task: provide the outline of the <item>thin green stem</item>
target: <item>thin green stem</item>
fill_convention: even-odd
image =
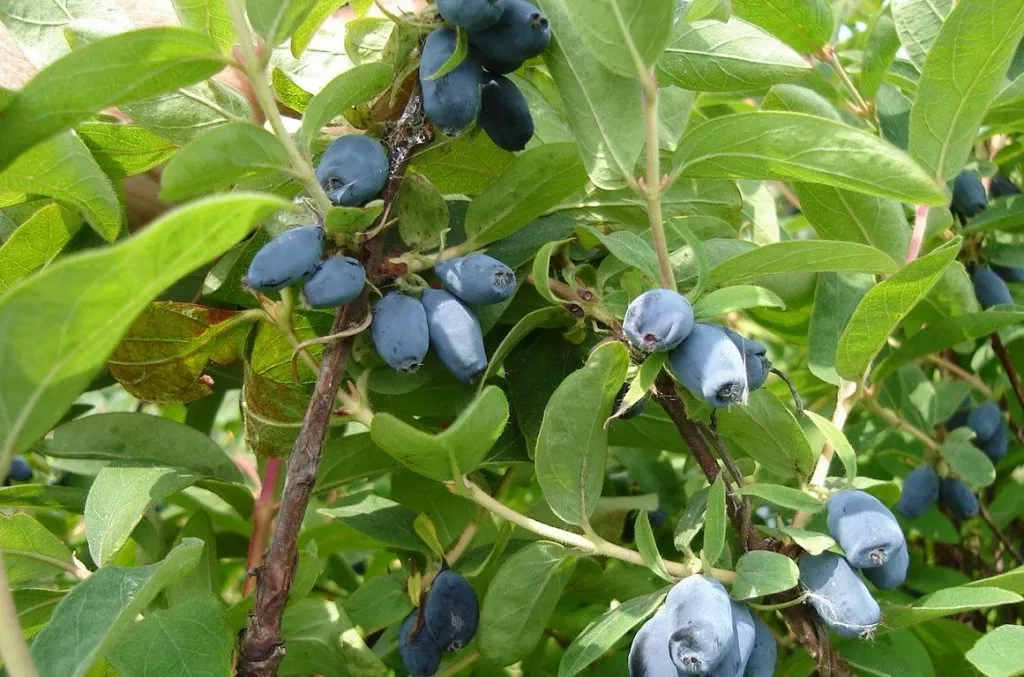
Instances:
[[[32,659],[19,622],[16,608],[6,575],[6,570],[2,554],[0,554],[0,655],[3,659],[5,669],[10,677],[37,677],[38,673]]]
[[[808,593],[804,593],[793,599],[782,603],[768,605],[755,603],[749,601],[743,602],[750,607],[762,611],[768,612],[781,610],[802,604],[805,602],[808,597]]]
[[[323,215],[333,206],[316,177],[315,172],[309,160],[299,149],[285,127],[269,83],[269,78],[264,63],[257,54],[255,46],[255,37],[250,29],[242,0],[228,0],[228,7],[234,27],[238,36],[239,46],[242,56],[241,65],[246,76],[251,82],[256,99],[267,120],[286,152],[293,170],[300,179]]]
[[[836,73],[844,87],[852,97],[856,105],[858,114],[873,128],[877,127],[872,114],[872,108],[860,93],[842,64],[834,47],[830,45],[826,45],[821,51],[824,59]]]
[[[658,119],[658,88],[654,71],[642,74],[646,146],[646,180],[645,193],[653,242],[657,257],[662,279],[662,286],[669,289],[676,290],[676,283],[668,249],[662,215],[660,161]]]

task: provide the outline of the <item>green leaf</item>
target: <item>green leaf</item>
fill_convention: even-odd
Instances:
[[[36,212],[19,226],[10,237],[0,245],[0,294],[4,293],[16,282],[37,269],[51,262],[78,231],[82,224],[82,220],[78,215],[56,203],[49,203]]]
[[[244,180],[257,179],[284,179],[290,174],[288,156],[280,142],[269,132],[245,122],[231,122],[217,127],[196,137],[179,151],[169,162],[162,173],[160,199],[173,202],[180,202],[208,193],[228,188]]]
[[[786,0],[782,2],[767,2],[763,0],[731,0],[733,15],[759,26],[803,53],[812,53],[830,40],[835,22],[832,11],[827,0]]]
[[[953,0],[892,0],[891,7],[896,31],[911,61],[918,71],[923,70],[927,56],[941,28],[953,5]]]
[[[558,306],[540,308],[525,315],[507,332],[490,359],[487,369],[481,379],[481,390],[491,376],[495,375],[501,367],[505,359],[519,343],[529,335],[534,329],[564,327],[570,319],[564,307]]]
[[[890,9],[886,8],[878,13],[869,30],[863,53],[861,71],[858,84],[858,88],[863,97],[873,98],[891,65],[901,45],[899,35]]]
[[[764,111],[721,116],[698,126],[684,136],[673,156],[680,175],[693,177],[771,179],[819,183],[858,192],[919,204],[942,205],[948,201],[945,192],[909,157],[897,148],[866,132],[835,121],[799,113]]]
[[[1015,593],[995,587],[979,587],[962,586],[939,590],[917,600],[912,604],[907,606],[891,604],[885,606],[883,611],[886,621],[879,629],[880,632],[889,632],[937,618],[981,609],[1010,604],[1019,604],[1024,602],[1024,598]]]
[[[54,486],[42,484],[19,484],[8,487],[0,487],[0,508],[52,508],[80,514],[83,510],[87,494],[84,489],[77,487]]]
[[[671,582],[673,579],[666,569],[659,552],[658,547],[648,515],[647,509],[637,511],[634,530],[637,547],[647,567],[662,579]]]
[[[566,650],[560,662],[557,677],[573,677],[582,672],[611,648],[634,627],[646,619],[661,605],[666,593],[660,591],[634,598],[613,607],[588,625],[572,642]]]
[[[0,7],[0,21],[18,44],[21,50],[34,66],[41,68],[71,51],[66,34],[72,24],[102,24],[113,29],[131,29],[131,23],[122,7],[114,0],[6,0]]]
[[[799,571],[794,560],[782,554],[766,551],[751,551],[742,555],[736,563],[735,571],[736,578],[732,585],[731,594],[732,598],[741,601],[785,591],[794,587],[798,584]]]
[[[340,520],[357,531],[370,537],[388,546],[410,551],[426,551],[427,547],[415,530],[416,513],[396,502],[372,493],[366,492],[341,499],[328,508],[317,511],[322,515]]]
[[[5,109],[0,120],[0,168],[6,168],[21,154],[33,146],[75,125],[93,113],[109,107],[141,100],[204,80],[224,68],[225,60],[213,39],[194,31],[173,27],[158,27],[123,33],[88,44],[53,63],[30,80]]]
[[[763,287],[752,285],[730,285],[711,292],[701,297],[693,306],[695,318],[699,321],[720,317],[736,311],[759,307],[780,308],[785,308],[786,304],[779,296],[770,290]]]
[[[235,637],[222,605],[211,595],[205,598],[198,598],[167,609],[156,610],[131,627],[107,655],[118,674],[142,677],[158,677],[168,675],[186,675],[190,677],[220,677],[230,673]]]
[[[49,625],[39,633],[31,647],[31,655],[41,677],[84,677],[98,657],[107,653],[131,630],[135,619],[163,589],[190,572],[197,564],[203,545],[198,539],[185,539],[160,562],[152,565],[132,568],[104,567],[79,584],[57,605]]]
[[[400,623],[414,608],[399,578],[394,575],[380,575],[363,583],[344,601],[344,608],[354,625],[361,628],[367,634],[376,629]]]
[[[14,586],[44,578],[50,578],[72,568],[72,554],[59,538],[26,513],[14,513],[9,515],[0,515],[0,551],[5,559],[3,563],[9,585]]]
[[[97,162],[111,178],[121,178],[142,173],[166,162],[177,150],[177,146],[172,142],[137,125],[96,121],[87,121],[78,124],[75,131],[84,142]]]
[[[136,317],[153,298],[188,272],[222,254],[244,237],[254,223],[289,205],[267,196],[237,193],[198,201],[167,214],[116,246],[86,252],[64,259],[0,296],[0,381],[5,385],[0,393],[0,407],[8,413],[0,419],[0,459],[25,449],[53,426],[86,387]],[[26,317],[34,318],[33,322],[20,321]]]
[[[459,137],[447,139],[410,158],[410,169],[425,176],[444,194],[459,194],[474,196],[486,190],[514,161],[515,155],[498,147],[484,134],[464,134]]]
[[[441,242],[442,229],[450,222],[450,212],[443,196],[426,177],[415,173],[406,173],[400,184],[397,205],[398,228],[403,242],[414,248],[426,249],[439,246]]]
[[[802,211],[819,236],[831,240],[843,240],[872,246],[886,253],[894,260],[902,260],[906,253],[909,240],[909,230],[903,207],[897,200],[884,199],[817,184],[798,184],[796,188]]]
[[[898,268],[894,261],[886,254],[870,246],[846,242],[818,240],[789,240],[765,245],[727,259],[712,268],[709,285],[715,286],[753,280],[765,275],[798,272],[843,272],[894,273]]]
[[[808,365],[810,372],[825,382],[838,386],[843,381],[835,369],[837,347],[841,337],[861,299],[876,284],[873,276],[864,274],[842,273],[819,274],[809,326],[809,337]]]
[[[705,487],[695,492],[690,498],[683,514],[680,518],[674,531],[673,541],[676,549],[689,556],[693,555],[691,545],[693,538],[700,532],[705,522],[706,510],[709,488]]]
[[[792,412],[772,392],[761,389],[750,394],[747,406],[737,406],[718,413],[719,427],[723,435],[731,440],[741,450],[776,475],[783,478],[801,476],[810,472],[817,456],[812,451]]]
[[[85,518],[89,525],[86,535],[90,553],[93,561],[102,566],[108,564],[126,542],[148,509],[194,483],[200,476],[172,468],[156,466],[139,466],[116,463],[102,469],[93,481],[85,507]]]
[[[246,0],[246,12],[253,28],[260,35],[266,38],[271,47],[281,44],[295,32],[303,22],[308,14],[312,11],[318,0]]]
[[[843,432],[836,427],[831,421],[808,409],[804,409],[804,413],[832,447],[844,466],[847,482],[851,482],[857,477],[857,464],[856,453]]]
[[[727,522],[725,488],[722,475],[720,472],[711,486],[707,498],[702,557],[711,563],[715,563],[721,555],[725,545],[725,537]]]
[[[961,427],[950,432],[939,447],[939,451],[942,456],[949,464],[950,468],[970,485],[981,488],[991,485],[996,480],[996,470],[988,456],[972,443],[975,436],[972,430],[966,427]]]
[[[587,178],[579,159],[575,143],[557,143],[539,146],[522,152],[498,179],[472,201],[466,214],[465,227],[467,239],[477,246],[485,245],[513,234],[584,186]]]
[[[202,476],[240,484],[244,482],[241,473],[226,452],[208,436],[185,425],[163,417],[140,413],[116,412],[76,419],[56,428],[51,439],[46,442],[45,454],[58,458],[127,461],[140,465],[148,463],[183,470]]]
[[[550,303],[560,306],[563,302],[551,292],[550,281],[550,273],[551,259],[554,254],[562,245],[566,244],[570,240],[556,240],[547,243],[540,247],[533,260],[532,269],[536,290],[539,295]]]
[[[971,220],[963,230],[964,234],[970,234],[983,233],[994,230],[1011,232],[1024,228],[1024,196],[1011,196],[992,201],[987,209]]]
[[[114,241],[122,230],[121,208],[112,185],[81,140],[69,132],[36,146],[22,155],[0,174],[0,192],[41,195],[55,198],[79,211],[98,234],[108,241]]]
[[[292,601],[286,609],[283,617],[282,626],[285,644],[290,648],[280,667],[280,675],[325,675],[340,674],[346,677],[389,677],[390,671],[364,642],[361,635],[355,631],[344,610],[334,602],[313,598]]]
[[[661,278],[657,255],[649,241],[630,231],[618,231],[606,234],[595,228],[590,227],[586,228],[603,244],[614,257],[632,267],[640,270],[653,280],[657,281]]]
[[[910,117],[910,154],[941,184],[961,170],[971,150],[986,111],[998,92],[1019,42],[1024,34],[1024,4],[1011,5],[991,0],[961,0],[943,24],[925,60]]]
[[[469,50],[468,36],[466,30],[458,26],[455,26],[457,43],[455,48],[447,60],[433,73],[426,79],[430,81],[437,80],[454,71],[468,56]]]
[[[967,660],[987,677],[1008,677],[1021,674],[1024,664],[1024,627],[1017,625],[1002,625],[984,635],[966,654]]]
[[[567,377],[554,392],[545,408],[537,443],[535,458],[537,478],[546,500],[554,513],[565,522],[579,526],[586,525],[600,497],[608,448],[607,430],[603,426],[611,411],[615,397],[625,379],[629,360],[627,351],[621,343],[611,341],[595,349],[584,366]]]
[[[372,443],[369,432],[355,434],[330,436],[325,443],[323,457],[318,470],[318,479],[314,490],[319,494],[356,480],[378,476],[400,467],[398,463]]]
[[[122,110],[131,116],[134,123],[179,145],[186,143],[197,135],[218,125],[233,121],[249,121],[251,113],[248,100],[239,92],[216,80],[208,81],[140,102],[121,106]]]
[[[893,276],[870,289],[860,302],[847,324],[837,347],[836,356],[836,370],[840,376],[849,380],[859,380],[892,333],[907,315],[938,281],[946,269],[955,260],[963,240],[957,238],[905,266]]]
[[[299,113],[303,113],[314,96],[294,82],[289,75],[279,68],[273,68],[271,74],[271,80],[274,92],[280,102]]]
[[[821,501],[800,490],[779,485],[758,482],[739,488],[739,494],[746,496],[754,496],[780,507],[813,514],[822,511],[825,506]]]
[[[757,27],[743,21],[732,19],[725,23],[712,20],[678,23],[671,40],[658,63],[658,77],[677,86],[697,91],[724,92],[746,89],[758,89],[799,78],[811,70],[810,64],[788,46]]]
[[[819,555],[837,544],[835,540],[829,535],[818,532],[811,531],[794,527],[782,526],[778,530],[793,539],[796,544],[812,555]]]
[[[877,381],[905,364],[928,355],[935,354],[964,342],[970,342],[988,336],[1001,330],[1024,322],[1024,311],[994,310],[955,316],[941,320],[924,328],[903,341],[875,370],[875,380]]]
[[[227,7],[228,0],[171,0],[175,12],[182,26],[204,33],[212,37],[224,52],[229,52],[236,42],[236,34]]]
[[[348,0],[319,0],[293,34],[290,43],[290,51],[295,58],[299,59],[326,20],[330,16],[344,5],[348,4]],[[346,27],[346,38],[348,33],[350,22]]]
[[[673,24],[674,0],[593,0],[589,2],[567,2],[566,6],[573,27],[579,30],[580,36],[594,58],[612,72],[628,77],[638,77],[638,68],[645,72],[656,60],[668,41]]]
[[[390,83],[392,75],[391,67],[381,63],[370,63],[355,66],[333,79],[309,102],[302,119],[302,125],[296,136],[296,141],[300,148],[307,149],[322,127],[354,106],[369,101],[385,89]]]
[[[762,100],[761,110],[787,111],[808,114],[839,121],[843,120],[831,102],[819,93],[809,88],[793,84],[780,84],[772,87]]]
[[[731,11],[731,0],[685,0],[681,3],[677,3],[677,6],[682,5],[683,14],[681,18],[691,22],[706,18],[722,21],[728,21]]]
[[[366,230],[373,224],[384,210],[384,204],[382,200],[374,200],[361,207],[333,206],[328,210],[324,220],[324,227],[330,233],[350,235]],[[404,179],[402,185],[407,184]]]
[[[55,607],[68,592],[64,590],[58,590],[35,588],[22,588],[11,591],[15,607],[18,611],[18,624],[21,628],[26,640],[30,640],[48,624]]]
[[[509,406],[503,391],[495,386],[488,386],[460,413],[453,424],[440,433],[432,434],[421,430],[388,413],[379,413],[374,417],[370,432],[374,443],[406,467],[429,478],[441,481],[452,480],[459,481],[462,475],[469,473],[477,467],[500,436],[508,420]]]
[[[504,562],[491,581],[482,604],[477,644],[481,654],[487,661],[500,665],[510,665],[522,659],[536,646],[575,567],[576,559],[564,546],[549,542],[535,542],[518,551]]]
[[[584,164],[591,181],[599,188],[613,190],[630,185],[637,160],[644,145],[643,112],[638,78],[621,76],[609,70],[591,55],[583,29],[573,22],[568,8],[569,0],[540,0],[539,4],[551,25],[557,27],[550,46],[544,53],[543,57],[563,103]]]

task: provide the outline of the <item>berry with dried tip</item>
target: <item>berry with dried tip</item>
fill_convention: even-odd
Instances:
[[[859,568],[882,567],[897,550],[907,547],[905,538],[896,519],[889,509],[876,498],[865,492],[857,490],[845,490],[832,495],[827,503],[827,523],[829,531],[843,549],[847,560],[853,566]]]
[[[470,643],[475,634],[479,622],[480,606],[476,592],[466,579],[451,570],[444,570],[436,577],[429,591],[425,609],[425,626],[444,652],[457,652]]]
[[[906,546],[893,554],[885,564],[879,567],[863,570],[865,577],[877,587],[882,590],[888,590],[899,586],[905,581],[909,565],[909,553]]]
[[[437,28],[427,36],[422,50],[419,74],[425,114],[436,127],[446,134],[456,136],[472,124],[478,115],[481,103],[481,68],[472,55],[468,56],[452,71],[436,79],[430,79],[455,51],[457,43],[456,32],[449,28]]]
[[[984,186],[977,175],[969,170],[964,170],[955,178],[952,193],[951,211],[963,219],[968,219],[977,215],[988,206],[988,200]]]
[[[428,289],[423,292],[421,300],[426,311],[430,342],[441,361],[452,374],[461,381],[469,383],[487,368],[487,360],[481,327],[473,313],[454,296],[446,291]]]
[[[517,280],[515,273],[510,267],[494,258],[483,254],[472,255],[439,263],[435,267],[435,271],[447,290],[464,302],[472,304],[485,305],[497,303],[507,300],[515,293]]]
[[[912,471],[904,480],[900,498],[897,504],[897,510],[908,519],[917,519],[938,501],[940,479],[932,466],[921,466]]]
[[[505,8],[500,19],[493,26],[481,31],[473,31],[468,34],[470,45],[488,60],[506,64],[523,62],[542,53],[550,43],[550,30],[548,21],[537,7],[524,0],[506,0]]]
[[[972,273],[972,280],[977,300],[984,310],[995,306],[1013,303],[1013,298],[1005,281],[1000,277],[988,266],[980,266]]]
[[[702,399],[717,408],[727,407],[733,404],[746,401],[748,392],[745,366],[742,354],[720,326],[700,323],[696,323],[687,338],[669,353],[669,366],[672,373],[694,396]]]
[[[325,151],[316,169],[317,179],[333,204],[344,206],[357,206],[369,201],[379,194],[387,182],[389,170],[387,154],[379,141],[372,137],[359,134],[351,134],[340,137],[332,142]]]
[[[527,101],[512,81],[500,75],[485,74],[483,81],[481,107],[478,122],[494,143],[502,149],[513,152],[523,150],[534,134],[534,124]]]
[[[413,636],[413,630],[417,620],[418,610],[414,609],[405,619],[399,629],[399,653],[402,660],[411,677],[432,677],[439,670],[441,659],[441,650],[436,641],[422,624]]]
[[[666,607],[671,634],[669,640],[669,657],[682,674],[706,674],[717,667],[727,656],[734,637],[733,617],[731,601],[724,587],[716,580],[703,576],[694,575],[683,579],[670,590],[666,600]]]
[[[322,258],[325,234],[323,229],[315,225],[309,225],[291,229],[274,238],[258,251],[249,266],[245,280],[246,284],[253,289],[262,292],[277,291],[300,281],[313,274]]]
[[[492,26],[501,18],[504,8],[505,0],[437,0],[436,4],[439,14],[447,21],[470,31],[476,31],[483,30]]]
[[[881,610],[865,585],[844,558],[829,552],[815,556],[804,554],[798,560],[801,584],[808,590],[810,602],[825,624],[842,637],[868,637],[881,620]]]
[[[413,373],[421,366],[429,348],[429,331],[426,313],[422,303],[416,299],[397,292],[391,292],[374,305],[371,335],[376,351],[391,368],[404,373]]]
[[[357,298],[365,285],[365,270],[359,261],[350,257],[338,256],[329,258],[321,263],[305,284],[303,290],[304,295],[310,307],[319,308],[339,307]]]
[[[628,656],[628,677],[677,677],[681,674],[669,656],[668,644],[671,633],[668,612],[663,609],[658,611],[644,623],[634,637]]]
[[[958,519],[963,520],[971,519],[979,513],[980,509],[979,502],[976,494],[966,483],[954,478],[947,478],[942,480],[940,487],[940,499],[954,514]]]
[[[692,306],[687,299],[675,291],[666,289],[655,289],[644,292],[637,297],[628,305],[623,322],[623,330],[632,345],[643,352],[667,352],[678,346],[694,330],[694,318]]]
[[[759,342],[746,338],[727,327],[722,327],[743,355],[747,374],[747,384],[749,391],[757,390],[765,384],[772,363],[767,359],[767,348]]]

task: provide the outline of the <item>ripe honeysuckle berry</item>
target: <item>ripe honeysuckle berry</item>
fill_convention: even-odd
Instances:
[[[445,570],[440,573],[434,581],[429,591],[425,609],[425,626],[444,652],[457,652],[470,643],[476,631],[479,622],[480,606],[476,592],[466,579],[451,570]]]
[[[904,480],[900,498],[896,509],[908,519],[917,519],[938,501],[940,479],[932,466],[921,466],[910,473]]]
[[[882,590],[888,590],[899,586],[905,581],[909,565],[909,550],[905,547],[895,552],[883,566],[863,570],[865,577],[877,587]]]
[[[426,313],[422,303],[416,299],[397,292],[391,292],[374,305],[371,335],[376,351],[391,368],[404,373],[412,373],[419,369],[429,349],[429,332]]]
[[[999,461],[1006,456],[1009,448],[1009,431],[1006,424],[1002,423],[996,430],[994,434],[988,439],[983,441],[976,441],[976,444],[994,463]]]
[[[333,204],[344,206],[356,206],[361,205],[377,196],[385,186],[389,172],[388,157],[381,143],[373,137],[357,134],[350,134],[338,138],[326,149],[317,167],[316,172],[319,183]]]
[[[487,305],[505,301],[515,293],[517,282],[515,272],[508,266],[500,261],[484,254],[473,254],[466,257],[462,257],[440,263],[435,266],[436,273],[447,290],[464,302],[477,305]]]
[[[315,225],[309,225],[288,230],[274,238],[260,249],[251,262],[246,275],[245,282],[252,289],[263,292],[276,291],[297,283],[311,275],[316,269],[322,257],[325,234],[323,229]]]
[[[687,299],[675,291],[666,289],[655,289],[644,292],[630,302],[625,313],[623,324],[623,330],[632,345],[643,352],[665,352],[673,349],[689,336],[694,327],[694,318],[692,306]]]
[[[725,656],[716,667],[706,674],[710,677],[730,677],[743,675],[754,645],[755,629],[750,611],[742,604],[732,601],[733,633],[732,640]]]
[[[989,194],[994,199],[1001,197],[1021,194],[1021,189],[1018,187],[1003,174],[997,173],[991,179],[989,185]]]
[[[720,582],[707,577],[694,575],[683,579],[671,589],[666,599],[666,609],[668,613],[668,624],[671,632],[669,640],[669,656],[681,674],[706,675],[723,661],[730,649],[734,635],[731,601],[727,592]]]
[[[945,478],[940,485],[940,501],[951,510],[956,517],[961,520],[971,519],[979,513],[980,508],[977,496],[970,486],[958,479],[952,478]]]
[[[453,295],[443,290],[428,289],[423,292],[421,300],[426,312],[430,340],[430,344],[444,365],[455,377],[464,382],[470,382],[487,368],[487,360],[481,328],[477,319],[469,309]]]
[[[485,74],[483,80],[481,106],[478,123],[497,146],[510,152],[523,151],[534,134],[534,124],[530,110],[525,98],[513,82],[502,75]]]
[[[906,547],[906,542],[898,522],[890,510],[875,497],[860,490],[844,490],[832,495],[827,503],[827,522],[829,531],[843,549],[847,559],[852,566],[859,568],[870,568],[884,565],[897,550]]]
[[[981,307],[985,309],[1000,305],[1013,304],[1013,297],[1005,281],[1000,277],[988,266],[980,266],[972,273],[972,281],[976,297]]]
[[[538,8],[524,0],[507,0],[501,17],[495,24],[484,30],[470,32],[468,37],[471,45],[487,59],[501,63],[520,63],[542,53],[550,44],[550,28],[547,20]]]
[[[978,441],[986,441],[996,434],[997,430],[1005,425],[1001,411],[996,403],[991,401],[983,403],[971,410],[967,418],[967,426],[973,430]]]
[[[428,35],[422,50],[419,75],[425,115],[442,133],[457,136],[477,119],[481,103],[481,82],[482,72],[480,66],[472,56],[467,56],[455,69],[439,78],[430,79],[455,51],[457,43],[456,32],[449,28],[437,28]]]
[[[320,264],[304,285],[303,292],[307,302],[312,308],[322,308],[337,307],[350,302],[359,296],[366,282],[365,270],[359,261],[350,257],[339,256],[329,258]]]
[[[756,614],[752,613],[755,629],[755,635],[754,644],[742,677],[772,677],[775,673],[778,651],[777,641],[769,628]]]
[[[415,608],[405,619],[399,629],[399,653],[402,660],[411,677],[434,677],[440,666],[442,650],[436,641],[422,624],[418,629],[415,628],[418,612]]]
[[[1007,282],[1024,282],[1024,268],[1020,267],[1011,267],[996,265],[992,265],[991,268],[1000,278]]]
[[[767,348],[759,342],[746,338],[727,327],[722,327],[743,355],[747,376],[747,386],[749,391],[757,390],[765,384],[772,363],[767,359]]]
[[[501,17],[504,10],[505,0],[437,0],[436,5],[439,13],[443,19],[469,31],[477,31],[486,29],[494,25]]]
[[[629,677],[678,677],[680,673],[670,658],[668,646],[671,633],[668,612],[663,609],[658,611],[644,623],[634,637],[629,653],[628,660]]]
[[[855,571],[844,558],[829,552],[824,552],[816,556],[805,554],[798,559],[801,585],[808,591],[808,599],[825,624],[842,637],[868,637],[881,620],[881,609]]]
[[[951,209],[953,213],[967,219],[972,218],[988,207],[988,200],[984,186],[977,175],[969,170],[964,170],[955,178],[952,193]]]
[[[9,468],[7,479],[14,482],[30,482],[33,478],[33,471],[31,466],[25,458],[21,455],[17,455],[12,458]]]
[[[739,350],[720,326],[700,323],[696,323],[693,329],[683,342],[668,353],[669,370],[690,393],[717,408],[721,408],[746,401],[748,392],[744,360]]]

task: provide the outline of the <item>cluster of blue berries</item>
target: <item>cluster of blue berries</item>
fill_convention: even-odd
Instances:
[[[419,300],[400,292],[391,292],[375,304],[371,335],[377,352],[389,366],[398,371],[407,373],[418,370],[431,346],[443,364],[459,381],[470,382],[487,368],[487,360],[480,323],[467,304],[486,305],[508,300],[516,290],[516,277],[514,271],[502,262],[483,254],[474,254],[470,256],[440,263],[434,269],[445,289],[426,289]]]
[[[692,307],[685,297],[670,289],[655,289],[643,293],[628,305],[622,328],[630,343],[642,353],[667,352],[670,371],[690,393],[717,408],[745,401],[749,392],[763,386],[771,367],[764,344],[745,338],[728,328],[718,325],[695,322]]]
[[[987,309],[994,306],[1015,303],[1006,282],[1024,282],[1024,268],[1017,268],[994,265],[979,265],[972,270],[972,280],[976,296],[982,308]],[[963,170],[954,181],[951,210],[956,218],[963,222],[978,215],[988,207],[988,199],[984,186],[976,174],[968,170]],[[1021,190],[1002,174],[997,174],[990,180],[990,193],[993,198],[1019,194]]]
[[[551,41],[548,21],[535,6],[524,0],[438,0],[437,7],[443,19],[467,32],[471,51],[455,69],[437,78],[432,78],[455,52],[458,44],[456,31],[447,27],[437,28],[428,35],[422,50],[419,74],[426,116],[437,128],[448,135],[458,135],[476,120],[498,147],[511,151],[522,151],[534,134],[534,124],[526,100],[513,82],[504,76],[520,67],[525,61],[542,53]]]
[[[981,509],[977,495],[967,484],[956,478],[948,477],[941,480],[932,466],[921,466],[912,471],[904,481],[900,499],[897,508],[907,519],[915,519],[921,516],[933,505],[940,501],[959,519],[965,520],[976,516]],[[945,426],[950,430],[966,426],[975,433],[975,445],[995,463],[1006,456],[1009,445],[1009,428],[995,402],[986,402],[972,409],[968,398],[958,411],[946,421]]]
[[[774,674],[778,650],[776,640],[767,625],[744,605],[731,600],[722,583],[703,576],[689,576],[673,586],[666,599],[665,607],[659,610],[643,625],[634,638],[628,658],[629,677],[681,677],[685,675],[699,675],[712,677],[769,677]]]
[[[30,482],[33,478],[33,471],[31,466],[23,456],[17,455],[12,458],[7,475],[4,479],[3,486],[7,486],[15,482]]]
[[[463,577],[448,569],[443,569],[435,579],[421,607],[411,612],[402,623],[399,630],[399,653],[411,677],[430,677],[438,671],[443,653],[457,653],[473,639],[478,625],[480,612],[478,598],[473,588]]]

